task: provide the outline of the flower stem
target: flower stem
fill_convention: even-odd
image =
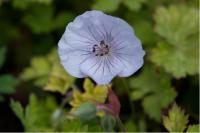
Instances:
[[[128,100],[132,114],[134,111],[134,107],[130,99],[131,95],[130,97],[131,91],[130,93],[129,88],[124,78],[121,78],[121,80],[125,89],[126,93],[128,96]]]
[[[60,105],[60,109],[63,109],[66,103],[69,102],[69,101],[72,97],[72,93],[74,92],[70,91],[69,91],[64,98]],[[78,87],[77,86],[73,84],[72,86],[71,84],[71,88],[74,90],[78,90]]]
[[[66,103],[69,102],[70,98],[71,99],[72,92],[70,92],[72,91],[68,92],[62,101],[60,105],[60,109],[63,109]]]
[[[126,130],[120,118],[119,119],[119,115],[116,119],[117,121],[117,123],[119,127],[121,132],[126,132]]]

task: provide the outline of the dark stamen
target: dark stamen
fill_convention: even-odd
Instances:
[[[103,39],[102,42],[101,40],[99,45],[96,44],[94,45],[93,46],[92,52],[95,53],[95,56],[103,56],[109,53],[109,48],[107,44],[106,45]]]
[[[93,46],[93,52],[97,51],[96,50]]]
[[[100,45],[105,45],[104,41],[103,39],[100,43]]]

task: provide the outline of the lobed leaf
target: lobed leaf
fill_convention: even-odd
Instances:
[[[55,110],[56,106],[55,100],[50,97],[49,97],[43,101],[38,100],[35,95],[31,95],[30,97],[28,106],[24,109],[22,107],[20,103],[19,102],[11,101],[11,105],[10,105],[12,109],[21,121],[25,129],[25,131],[32,131],[30,132],[39,131],[54,131],[52,130],[50,120],[52,112]]]
[[[23,107],[22,106],[19,102],[12,100],[11,99],[10,107],[11,107],[13,111],[20,120],[21,121],[24,126],[26,122],[25,120],[25,117],[24,112],[25,114]]]
[[[157,47],[152,49],[150,59],[158,65],[164,67],[164,68],[167,72],[172,73],[175,78],[179,78],[184,77],[189,74],[189,75],[193,75],[198,73],[198,57],[199,59],[198,52],[198,46],[192,46],[192,43],[189,47],[189,43],[187,46],[184,45],[181,47],[179,49],[173,46],[166,43],[161,42],[159,43],[158,43]]]
[[[197,125],[189,125],[189,127],[187,129],[187,133],[192,132],[200,132],[200,125],[196,124]]]
[[[186,126],[188,122],[188,115],[185,115],[184,111],[175,104],[174,104],[172,108],[169,110],[168,115],[169,116],[163,116],[163,124],[168,131],[171,132],[183,132],[186,127]]]
[[[59,92],[64,95],[74,82],[75,80],[75,78],[66,73],[66,72],[63,67],[59,64],[55,64],[53,67],[51,72],[49,76],[49,79],[44,89],[45,90],[55,92]]]
[[[187,42],[188,42],[188,38],[190,38],[196,34],[198,34],[198,28],[197,30],[198,24],[198,9],[183,5],[174,6],[172,5],[167,8],[163,7],[159,7],[156,11],[155,16],[156,25],[155,30],[158,34],[164,38],[171,44],[180,46]],[[195,44],[190,44],[193,45]]]
[[[74,111],[82,104],[86,102],[99,103],[104,103],[106,99],[108,91],[108,89],[110,86],[111,85],[106,85],[94,86],[94,85],[89,79],[85,79],[84,84],[84,88],[85,92],[81,93],[80,91],[76,90],[74,90],[73,94],[73,98],[70,102],[70,104],[71,104],[73,108],[72,107],[72,111]]]
[[[180,5],[178,6],[169,6],[168,8],[162,7],[161,7],[157,9],[154,17],[156,22],[156,24],[155,31],[166,40],[164,42],[164,40],[158,43],[157,47],[151,50],[151,60],[158,65],[164,67],[166,71],[172,73],[175,78],[179,78],[184,77],[189,74],[189,75],[193,75],[198,73],[198,58],[199,60],[198,51],[198,16],[198,10],[195,8],[190,7],[185,5]]]
[[[142,105],[144,109],[144,110],[149,116],[151,118],[159,122],[161,119],[161,110],[165,108],[172,102],[173,102],[177,94],[176,93],[174,89],[171,85],[171,79],[170,75],[169,75],[162,70],[157,68],[154,66],[150,64],[148,66],[144,67],[141,73],[138,77],[131,78],[129,81],[130,86],[132,89],[132,91],[131,96],[132,100],[142,100]]]
[[[31,60],[31,64],[30,67],[26,68],[25,69],[22,73],[20,77],[23,80],[34,80],[34,84],[38,86],[44,86],[47,81],[48,81],[48,77],[49,73],[51,70],[51,65],[49,61],[44,57],[35,57]]]
[[[60,63],[59,60],[58,54],[56,49],[52,49],[52,51],[46,56],[34,57],[31,61],[31,66],[25,69],[21,75],[20,78],[23,80],[33,80],[35,85],[40,87],[44,87],[44,90],[55,92],[58,92],[62,94],[65,94],[66,92],[71,86],[74,83],[75,79],[75,78],[69,75],[64,69]]]

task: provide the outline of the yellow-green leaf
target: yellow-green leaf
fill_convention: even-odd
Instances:
[[[94,84],[91,82],[91,79],[90,81],[87,77],[84,82],[83,86],[88,93],[92,93],[94,88]]]
[[[189,125],[188,130],[187,128],[187,133],[194,132],[200,132],[200,125],[198,124],[194,125]]]
[[[160,66],[164,67],[164,68],[167,72],[172,73],[174,77],[179,78],[184,77],[187,75],[193,75],[198,73],[198,61],[199,57],[198,52],[198,45],[189,44],[183,45],[180,47],[176,47],[167,43],[161,42],[159,43],[158,43],[157,47],[153,48],[151,51],[151,55],[150,57],[153,62]]]
[[[108,91],[108,87],[109,89],[110,85],[108,85],[94,86],[93,84],[89,79],[85,79],[84,84],[84,90],[86,90],[82,93],[78,90],[74,90],[73,93],[73,98],[70,102],[70,104],[71,104],[73,108],[72,107],[72,111],[74,111],[82,104],[86,102],[90,102],[94,103],[98,102],[99,103],[104,103],[106,99]]]
[[[183,45],[186,41],[187,42],[189,41],[187,40],[196,34],[197,36],[198,32],[198,9],[194,8],[184,5],[172,5],[167,8],[165,7],[159,7],[156,11],[154,18],[155,18],[156,24],[155,30],[158,34],[164,38],[171,44],[179,46]],[[195,44],[191,44],[189,45],[193,45]]]
[[[49,77],[49,80],[46,85],[44,89],[45,90],[51,91],[54,92],[59,92],[64,95],[66,92],[71,86],[74,83],[75,79],[75,78],[66,73],[66,72],[63,67],[59,64],[55,64],[53,67]]]
[[[51,70],[51,64],[45,57],[41,57],[41,56],[39,57],[35,57],[31,60],[31,64],[30,67],[26,68],[25,69],[22,73],[20,77],[23,80],[31,80],[35,79],[35,84],[39,86],[42,86],[47,82],[49,73]]]
[[[169,6],[168,8],[164,7],[160,7],[157,9],[154,17],[156,22],[155,30],[163,39],[163,41],[159,42],[157,46],[153,49],[151,51],[151,60],[158,65],[164,67],[166,71],[172,73],[174,77],[179,78],[184,77],[189,74],[189,75],[193,75],[198,73],[198,61],[199,57],[198,52],[198,32],[199,34],[198,25],[198,10],[195,8],[190,7],[185,5],[179,5],[177,6]]]
[[[168,115],[169,116],[163,116],[163,124],[168,131],[171,132],[183,132],[186,127],[186,126],[188,122],[188,115],[185,114],[184,111],[175,104],[174,104],[172,108],[169,110]]]

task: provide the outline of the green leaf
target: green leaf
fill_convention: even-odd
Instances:
[[[54,92],[60,92],[61,94],[65,94],[67,91],[73,84],[75,80],[75,78],[69,75],[60,63],[59,61],[58,52],[57,54],[57,49],[53,49],[47,56],[47,58],[50,64],[52,64],[51,67],[51,71],[47,73],[51,73],[48,76],[48,83],[47,81],[44,89],[45,90],[46,90]]]
[[[49,60],[46,60],[42,57],[35,57],[31,62],[32,68],[33,66],[34,72],[32,72],[38,76],[45,76],[50,70],[50,65],[48,61]]]
[[[108,114],[106,115],[104,115],[102,119],[101,117],[101,124],[105,131],[108,132],[112,132],[113,131],[116,124],[116,120],[112,115]]]
[[[97,10],[101,10],[107,12],[112,12],[118,9],[119,6],[121,2],[121,0],[95,0],[95,2],[92,6],[92,9]]]
[[[58,49],[57,48],[53,48],[47,56],[48,57],[44,57],[47,58],[50,63],[53,64],[60,64],[60,62],[58,54]]]
[[[153,48],[151,47],[156,45],[155,44],[157,41],[157,35],[153,30],[154,26],[154,22],[152,20],[151,14],[147,8],[145,8],[138,12],[135,12],[131,11],[126,13],[125,15],[125,19],[133,28],[137,37],[139,38],[144,46],[148,56],[148,52],[149,52],[147,48]]]
[[[35,57],[31,60],[31,65],[23,71],[21,75],[20,76],[21,79],[26,81],[29,80],[33,80],[35,85],[41,87],[45,86],[45,90],[56,92],[55,91],[62,93],[63,95],[73,83],[75,79],[72,76],[68,75],[66,71],[64,70],[59,61],[58,52],[57,54],[57,49],[52,49],[52,50],[47,56],[43,56]]]
[[[93,103],[87,102],[82,104],[76,109],[76,110],[73,114],[82,121],[84,122],[88,122],[92,120],[96,117],[97,110],[95,105]]]
[[[50,123],[52,112],[56,109],[56,105],[55,100],[50,97],[49,97],[42,102],[41,101],[37,99],[35,95],[31,95],[30,98],[29,105],[26,107],[25,112],[26,123],[25,126],[26,131],[52,131]]]
[[[163,37],[163,41],[159,42],[156,48],[152,49],[151,54],[151,60],[158,65],[164,67],[167,72],[172,73],[175,78],[179,78],[184,77],[189,74],[189,75],[193,75],[198,73],[198,61],[199,57],[198,52],[198,14],[198,10],[184,5],[181,5],[177,6],[171,6],[167,8],[163,7],[158,8],[156,11],[155,17],[156,25],[155,30],[159,35]]]
[[[198,10],[185,5],[177,5],[175,6],[170,6],[168,7],[169,8],[161,7],[157,9],[154,18],[155,16],[156,25],[155,30],[158,34],[164,38],[171,44],[181,46],[185,43],[187,42],[190,43],[189,38],[190,38],[196,34],[197,36],[198,32],[198,28],[197,30],[198,24]],[[195,44],[191,44],[189,45],[193,45]]]
[[[142,5],[146,0],[122,0],[122,2],[123,2],[126,7],[127,5],[127,9],[128,8],[131,10],[136,11],[140,10],[140,9]]]
[[[61,125],[61,121],[63,113],[63,110],[60,108],[57,109],[53,112],[51,117],[51,121],[53,125],[53,127],[57,128],[57,127]]]
[[[187,133],[192,132],[200,132],[200,125],[196,124],[197,125],[189,125],[188,130],[187,128]]]
[[[31,66],[25,69],[22,73],[20,77],[23,80],[35,80],[34,83],[38,86],[44,86],[47,81],[48,81],[48,77],[49,73],[51,70],[50,64],[48,60],[44,57],[34,57],[31,61]]]
[[[88,130],[88,125],[85,125],[80,121],[76,119],[77,120],[70,121],[66,121],[63,127],[63,130],[61,131],[68,132],[87,132]]]
[[[42,5],[38,6],[33,6],[27,15],[24,16],[23,21],[27,26],[29,26],[34,33],[47,33],[51,31],[53,26],[54,25],[52,21],[53,19],[53,13],[54,11],[52,6],[43,6],[45,5],[41,6]]]
[[[17,0],[13,0],[12,2],[12,6],[15,8],[22,9],[23,10],[27,8],[28,6],[28,1],[26,0],[19,0],[21,1]]]
[[[60,12],[53,21],[54,21],[53,24],[54,22],[53,29],[65,28],[64,27],[66,26],[68,22],[72,21],[74,17],[74,14],[73,14],[69,12]]]
[[[16,115],[21,121],[23,125],[25,125],[25,121],[24,110],[22,106],[19,102],[15,101],[12,99],[11,100],[10,107],[11,107],[13,111]]]
[[[43,4],[48,5],[53,1],[51,0],[13,0],[12,3],[13,7],[16,8],[23,10],[28,8],[30,6],[36,3],[39,4]]]
[[[81,132],[85,131],[85,133],[88,129],[88,125],[82,123],[78,120],[70,120],[66,119],[66,114],[65,110],[60,110],[57,105],[55,100],[51,97],[47,97],[47,98],[43,100],[39,99],[34,95],[31,95],[29,101],[29,103],[25,110],[25,123],[24,128],[25,126],[25,131],[38,132],[38,131],[53,132],[77,132]],[[54,124],[58,121],[58,125]],[[87,115],[87,117],[89,116],[91,115]]]
[[[153,29],[153,25],[152,23],[147,21],[148,20],[143,20],[139,21],[140,20],[136,21],[137,22],[133,25],[135,30],[136,35],[140,38],[144,46],[145,44],[145,47],[148,47],[152,45],[154,46],[155,45],[156,37],[157,37],[155,33],[153,32],[152,27]]]
[[[19,102],[12,102],[11,100],[11,107],[12,109],[21,121],[25,129],[25,131],[37,132],[40,131],[53,131],[54,129],[52,128],[51,121],[51,116],[53,112],[56,108],[57,106],[55,102],[55,100],[50,97],[48,97],[43,101],[39,100],[35,95],[31,95],[30,97],[28,106],[23,110]]]
[[[36,78],[46,76],[47,78],[49,71],[50,73],[51,68],[50,65],[51,65],[49,61],[44,57],[40,56],[41,57],[34,57],[31,61],[31,66],[25,69],[23,73],[21,75],[21,79],[26,80],[30,80]]]
[[[163,66],[167,72],[172,73],[174,77],[178,78],[185,77],[187,74],[192,75],[197,74],[198,72],[198,58],[199,58],[198,54],[198,50],[196,46],[190,45],[189,47],[189,43],[186,47],[186,45],[181,46],[183,47],[177,48],[175,47],[166,43],[160,42],[157,46],[156,48],[152,49],[151,54],[151,60],[160,66]]]
[[[0,69],[2,67],[5,61],[6,47],[0,47]]]
[[[15,92],[15,89],[18,83],[19,83],[17,79],[15,79],[12,75],[6,74],[8,75],[4,75],[0,76],[0,93],[7,94],[9,94]]]
[[[23,21],[34,33],[39,34],[44,33],[48,33],[54,30],[56,30],[60,28],[64,28],[67,24],[68,22],[72,20],[74,16],[72,13],[68,12],[58,12],[58,14],[54,15],[54,8],[53,6],[43,5],[37,5],[39,6],[34,6],[31,8],[30,9],[29,13],[28,13],[24,16]],[[36,17],[37,19],[37,20],[35,19]]]
[[[90,123],[88,126],[88,132],[104,132],[103,128],[98,124],[94,123],[94,124],[91,125]]]
[[[172,108],[169,110],[168,115],[169,116],[163,116],[163,124],[168,131],[171,132],[183,132],[187,125],[188,121],[188,115],[185,115],[184,111],[175,104],[174,104]]]
[[[154,66],[150,64],[148,64],[148,65],[144,67],[140,75],[137,76],[139,77],[135,77],[131,79],[130,79],[129,83],[132,90],[131,96],[132,100],[142,100],[142,105],[144,109],[144,110],[149,116],[151,118],[159,122],[161,119],[161,111],[162,109],[167,107],[175,98],[176,97],[176,93],[174,89],[171,85],[171,79],[170,75],[169,75],[162,70],[157,68]]]
[[[162,121],[161,120],[162,109],[166,108],[169,104],[173,102],[176,96],[176,92],[172,89],[174,88],[169,88],[167,89],[163,89],[163,93],[160,89],[160,92],[155,93],[155,95],[146,96],[142,102],[143,107],[145,112],[149,115],[149,117],[157,121],[158,122]]]
[[[135,123],[133,121],[129,120],[129,121],[124,124],[126,125],[124,125],[126,130],[128,131],[126,132],[137,132],[137,127]]]
[[[146,122],[147,121],[143,118],[144,117],[140,118],[138,124],[139,132],[143,132],[147,131],[147,125],[150,123]]]

